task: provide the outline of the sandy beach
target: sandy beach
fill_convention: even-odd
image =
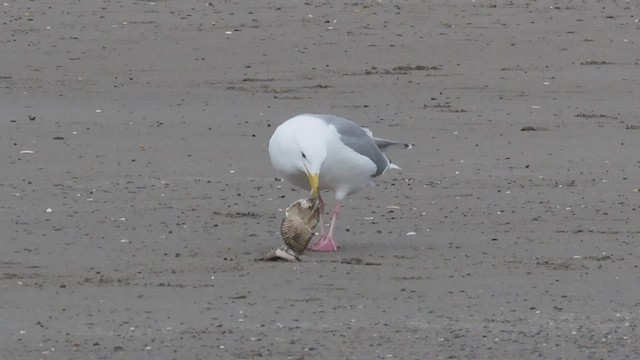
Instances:
[[[0,6],[0,358],[17,359],[640,359],[640,112],[639,4],[632,1],[551,2],[421,1],[308,2],[289,0],[255,1],[8,1]],[[387,173],[372,187],[347,199],[336,232],[338,253],[306,252],[297,263],[255,261],[259,256],[283,243],[278,232],[285,207],[308,194],[281,180],[269,161],[267,143],[276,126],[299,113],[329,113],[352,119],[381,137],[416,144],[411,150],[392,150],[388,156],[403,169]]]

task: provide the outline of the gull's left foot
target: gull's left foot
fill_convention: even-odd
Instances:
[[[320,240],[310,246],[309,249],[313,251],[333,252],[338,251],[337,243],[336,245],[335,241],[334,241],[332,236],[326,234],[322,236],[321,236]]]

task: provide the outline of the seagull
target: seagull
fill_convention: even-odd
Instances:
[[[315,251],[337,251],[338,248],[334,238],[335,225],[345,198],[366,188],[374,185],[374,179],[383,174],[389,169],[401,169],[388,159],[382,151],[392,147],[410,148],[411,145],[375,137],[369,129],[361,127],[353,121],[333,115],[315,114],[300,114],[286,121],[277,127],[269,142],[269,154],[273,167],[282,174],[284,178],[296,186],[311,191],[311,198],[319,200],[320,210],[320,239],[308,248]],[[324,202],[320,194],[322,190],[334,191],[336,203],[333,208],[328,232],[325,231],[322,215],[324,208]]]

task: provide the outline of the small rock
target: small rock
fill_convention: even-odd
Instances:
[[[519,131],[548,131],[548,129],[543,127],[542,127],[525,126]]]

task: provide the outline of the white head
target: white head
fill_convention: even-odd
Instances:
[[[313,197],[317,197],[319,193],[319,182],[320,170],[327,155],[327,145],[324,136],[326,125],[314,118],[299,116],[288,121],[279,126],[274,133],[269,143],[269,152],[273,166],[287,177],[295,184],[299,186],[293,179],[306,176]]]

